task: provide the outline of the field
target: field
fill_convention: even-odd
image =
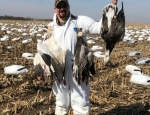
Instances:
[[[34,76],[33,60],[22,57],[22,53],[26,52],[34,54],[37,52],[36,47],[37,39],[42,39],[41,35],[37,36],[37,34],[44,34],[44,31],[39,31],[33,35],[29,34],[29,31],[33,27],[37,29],[40,27],[43,27],[48,24],[48,22],[40,21],[17,21],[1,20],[0,27],[5,26],[8,31],[9,29],[12,33],[7,32],[0,30],[0,39],[5,35],[9,35],[9,39],[6,41],[0,41],[0,104],[0,114],[3,115],[53,115],[55,107],[55,97],[52,91],[50,81],[47,77],[45,82],[38,81]],[[128,31],[126,34],[131,34],[130,37],[136,39],[137,43],[122,42],[117,43],[111,55],[111,61],[112,65],[105,67],[103,63],[103,58],[97,58],[96,56],[94,60],[95,64],[96,74],[90,78],[90,91],[91,111],[92,111],[91,115],[150,115],[150,87],[131,83],[130,80],[131,74],[125,71],[126,65],[134,65],[142,69],[144,73],[149,76],[150,74],[150,68],[149,64],[143,65],[136,65],[135,61],[141,57],[136,56],[132,57],[127,56],[128,51],[138,51],[142,52],[142,57],[150,57],[150,47],[149,45],[150,41],[147,41],[147,39],[150,35],[150,24],[125,24]],[[4,68],[10,65],[14,65],[14,64],[26,66],[30,72],[22,75],[8,75],[4,74]],[[95,43],[89,45],[90,48],[94,45],[100,45],[104,48],[99,51],[105,51],[105,45],[103,41],[94,39],[100,37],[97,35],[88,35]],[[147,30],[144,40],[137,40],[138,38],[135,37],[136,33],[135,31],[139,30],[142,31],[143,29]],[[22,44],[22,40],[32,38],[31,42],[26,44]],[[17,37],[21,37],[23,38],[14,42],[12,39]],[[17,28],[20,29],[22,28],[23,32],[18,32]],[[70,110],[69,114],[72,115],[72,110]],[[7,46],[13,46],[12,48],[8,48]],[[17,29],[11,29],[16,27]],[[28,34],[22,34],[27,32]],[[139,37],[141,33],[138,35]]]

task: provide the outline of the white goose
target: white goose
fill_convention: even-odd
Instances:
[[[34,59],[34,63],[36,76],[38,76],[42,75],[44,77],[49,75],[44,74],[43,70],[44,71],[46,71],[52,78],[53,76],[53,74],[56,78],[58,83],[60,83],[61,79],[66,80],[62,78],[64,77],[66,60],[67,49],[64,46],[63,50],[60,46],[58,46],[53,37],[54,34],[52,34],[52,36],[48,39],[42,44],[43,43],[38,43],[37,46],[38,53],[35,55]],[[42,68],[43,71],[42,71],[38,68]],[[64,85],[65,83],[65,82],[64,80]]]

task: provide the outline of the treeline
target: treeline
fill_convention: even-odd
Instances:
[[[52,19],[36,19],[28,17],[19,17],[4,15],[6,16],[0,16],[0,20],[35,20],[48,21],[52,21]]]

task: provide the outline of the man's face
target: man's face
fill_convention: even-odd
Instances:
[[[57,13],[57,16],[62,19],[68,18],[67,17],[68,15],[70,10],[70,6],[69,5],[62,1],[63,2],[61,2],[54,8],[56,13]]]

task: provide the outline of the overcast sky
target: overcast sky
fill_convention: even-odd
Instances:
[[[49,19],[53,18],[54,10],[54,1],[56,0],[0,0],[0,16],[8,15],[12,16],[16,16],[27,17],[45,19]],[[124,5],[124,10],[125,14],[126,22],[135,23],[150,23],[150,0],[125,0],[119,0],[117,5],[119,10],[121,9],[121,2],[123,1]],[[85,15],[90,17],[96,20],[100,20],[100,19],[102,16],[102,10],[104,6],[110,3],[111,3],[112,0],[69,0],[70,5],[71,9],[71,13],[75,15]]]

